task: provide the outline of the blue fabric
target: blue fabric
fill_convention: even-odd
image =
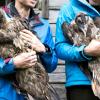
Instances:
[[[91,83],[89,79],[87,77],[80,69],[77,63],[83,61],[88,61],[92,59],[92,57],[90,57],[84,54],[83,50],[85,46],[86,45],[79,46],[75,46],[71,44],[69,40],[64,38],[63,33],[61,27],[62,23],[66,21],[69,25],[70,24],[72,20],[73,21],[78,13],[83,12],[87,14],[92,17],[99,16],[100,16],[99,12],[98,12],[87,2],[85,1],[87,0],[70,0],[70,2],[66,3],[61,7],[57,21],[56,26],[56,52],[59,58],[63,60],[65,60],[66,66],[65,64],[66,68],[65,66],[66,72],[66,82],[65,86],[82,85],[91,85]],[[88,67],[86,66],[85,66],[83,67]],[[81,52],[83,53],[80,53]]]
[[[15,69],[15,65],[13,63],[13,59],[10,59],[10,60],[6,65],[3,59],[1,57],[0,59],[0,76],[4,75],[15,72],[14,69]]]
[[[40,55],[40,57],[42,61],[42,63],[43,63],[45,67],[48,72],[51,72],[56,68],[57,64],[57,57],[54,50],[55,48],[53,47],[55,47],[52,37],[52,33],[50,27],[50,26],[47,20],[41,19],[40,19],[43,23],[44,24],[37,27],[34,28],[34,29],[37,33],[38,37],[40,38],[42,43],[46,45],[50,48],[50,52],[44,53]]]
[[[2,58],[0,58],[0,100],[24,100],[24,96],[17,93],[16,92],[14,88],[9,81],[6,80],[2,78],[5,74],[7,77],[7,75],[15,72],[15,65],[13,63],[13,59],[12,59],[6,64]]]
[[[1,78],[0,79],[0,100],[25,100],[23,95],[17,94],[15,90],[12,86],[10,82]]]
[[[42,24],[37,24],[39,25],[34,26],[34,30],[36,31],[37,35],[43,44],[47,45],[49,47],[50,51],[51,52],[45,52],[47,53],[40,54],[40,57],[44,66],[46,67],[44,68],[48,71],[46,72],[50,72],[54,71],[57,65],[57,62],[58,60],[54,50],[54,43],[52,37],[52,33],[50,27],[50,26],[47,20],[45,20],[42,18],[39,19],[41,20]],[[13,63],[13,59],[11,59],[6,65],[3,59],[1,57],[0,59],[0,100],[24,100],[24,96],[20,94],[18,94],[12,86],[10,82],[2,78],[2,75],[6,75],[12,73],[16,72],[15,71],[15,67]]]
[[[42,43],[46,45],[50,48],[50,52],[47,52],[40,55],[40,57],[44,66],[45,66],[45,69],[48,70],[46,71],[50,73],[51,72],[55,69],[56,69],[57,65],[57,58],[54,48],[55,50],[55,46],[52,38],[52,34],[49,23],[48,22],[48,21],[41,18],[40,20],[42,21],[43,25],[41,25],[37,27],[34,28],[34,29],[37,33],[38,36]]]

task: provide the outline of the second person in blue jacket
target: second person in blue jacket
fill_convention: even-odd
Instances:
[[[87,14],[93,18],[97,16],[100,16],[100,9],[98,9],[98,11],[93,7],[85,0],[69,0],[69,2],[65,2],[67,3],[60,9],[60,12],[57,20],[56,29],[56,52],[59,58],[63,60],[65,60],[66,78],[66,84],[65,84],[67,91],[67,100],[99,100],[96,96],[95,97],[91,88],[91,82],[88,77],[88,76],[84,74],[84,73],[79,67],[79,62],[83,62],[83,61],[87,63],[89,61],[95,56],[100,56],[100,42],[96,41],[97,40],[92,40],[90,44],[87,46],[83,45],[79,46],[72,45],[72,43],[68,40],[70,39],[66,39],[63,34],[62,27],[63,22],[70,24],[80,12],[86,13]],[[94,2],[98,5],[96,8],[100,6],[100,4],[100,0],[94,0],[92,1]],[[86,66],[83,67],[87,67],[87,64]]]

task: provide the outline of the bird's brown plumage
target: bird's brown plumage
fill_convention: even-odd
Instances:
[[[29,26],[26,20],[24,19],[22,19],[18,17],[14,17],[10,19],[7,19],[5,15],[5,13],[1,8],[0,11],[0,54],[3,59],[10,58],[8,57],[13,57],[19,54],[19,53],[31,51],[33,50],[29,48],[29,44],[24,40],[22,39],[20,34],[19,31],[21,31],[23,29],[29,29]],[[48,80],[48,75],[45,70],[43,65],[42,65],[40,60],[35,64],[36,65],[30,68],[20,70],[20,69],[16,71],[15,78],[16,76],[16,80],[18,84],[16,84],[18,88],[22,91],[24,91],[24,92],[29,94],[36,100],[51,100],[51,96],[50,98],[48,91],[49,93],[48,88],[48,84],[49,78]],[[14,83],[15,85],[15,80]]]
[[[65,21],[62,25],[62,29],[65,37],[70,40],[70,41],[73,45],[74,47],[74,45],[79,46],[83,44],[83,45],[87,45],[92,41],[90,40],[95,39],[99,41],[100,41],[100,17],[96,17],[94,20],[90,17],[87,15],[83,13],[79,13],[76,17],[74,23],[70,25],[68,25]],[[96,59],[92,61],[89,61],[88,65],[90,66],[86,68],[83,67],[85,66],[80,65],[82,69],[86,73],[90,76],[89,70],[91,71],[93,76],[92,77],[92,88],[94,92],[94,94],[100,98],[100,57],[96,57],[98,58],[94,58]]]

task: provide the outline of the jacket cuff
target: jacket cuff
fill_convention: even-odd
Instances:
[[[81,52],[80,50],[80,55],[85,59],[90,61],[91,59],[92,61],[93,57],[88,55],[84,52],[84,47],[85,49],[86,45],[83,45],[83,48]]]
[[[5,68],[5,71],[10,72],[15,72],[15,66],[13,62],[13,58],[12,58],[8,61],[10,62],[4,63],[8,66],[3,67]]]
[[[46,44],[44,44],[44,45],[46,49],[46,53],[50,53],[52,51],[50,47]]]

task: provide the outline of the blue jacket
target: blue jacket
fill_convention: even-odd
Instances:
[[[68,39],[65,39],[64,35],[63,37],[63,33],[61,27],[62,23],[65,21],[69,24],[70,24],[72,20],[73,21],[78,13],[81,12],[87,13],[88,15],[92,17],[99,16],[100,16],[99,12],[98,12],[87,2],[85,1],[87,0],[68,0],[71,2],[68,2],[61,7],[57,21],[56,26],[56,52],[59,58],[63,60],[65,60],[66,78],[66,84],[65,84],[66,86],[81,85],[90,85],[91,83],[89,79],[87,77],[80,69],[77,63],[83,61],[88,61],[92,59],[92,57],[90,57],[84,54],[83,50],[85,46],[85,45],[80,46],[76,47],[78,46],[73,46]],[[83,66],[86,67],[88,66]]]
[[[48,72],[52,72],[54,69],[55,71],[55,69],[57,65],[57,59],[54,49],[54,43],[52,38],[52,34],[49,23],[48,22],[48,21],[38,17],[39,16],[35,14],[33,10],[31,10],[29,18],[30,25],[32,26],[37,33],[38,38],[39,37],[41,41],[45,46],[49,48],[49,52],[44,53],[40,54],[40,57],[42,62],[45,67],[45,68],[47,71]],[[13,59],[12,59],[7,63],[6,64],[2,58],[0,58],[0,100],[24,100],[24,96],[20,94],[16,93],[15,89],[12,86],[10,82],[3,78],[2,77],[3,75],[7,75],[15,72],[15,67],[13,63]],[[4,12],[5,10],[5,15],[8,19],[14,16],[18,16],[18,13],[14,6],[14,3],[12,3],[6,7],[3,7]]]

